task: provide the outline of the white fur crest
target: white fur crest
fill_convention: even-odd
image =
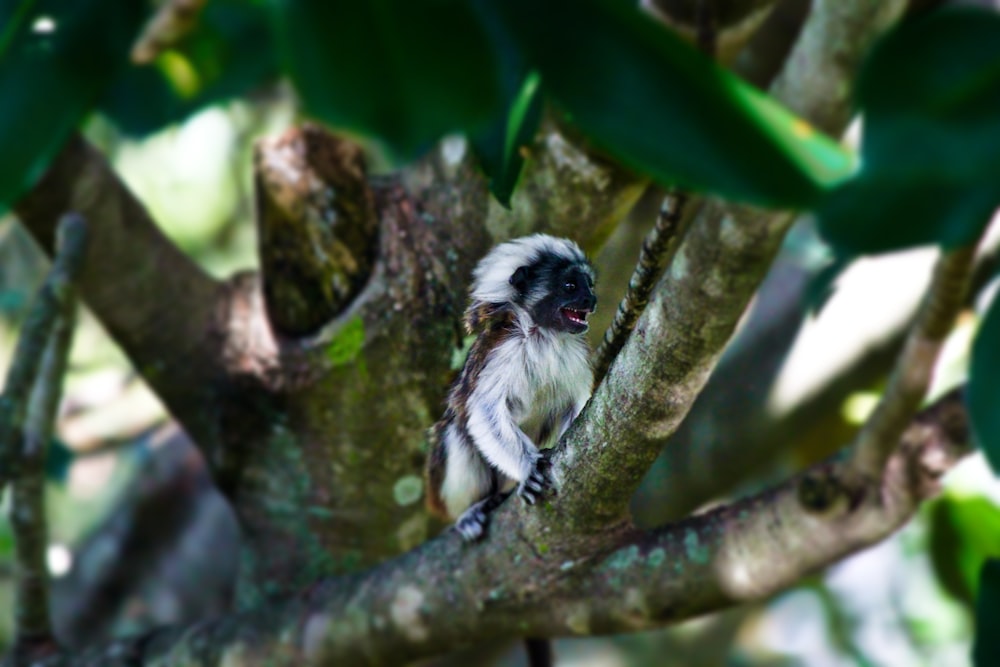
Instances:
[[[544,234],[534,234],[509,241],[495,247],[481,260],[474,271],[471,298],[473,303],[507,303],[513,301],[516,296],[515,290],[509,281],[511,277],[519,267],[533,264],[546,254],[552,254],[571,261],[586,262],[585,255],[576,243],[568,239],[559,238]]]

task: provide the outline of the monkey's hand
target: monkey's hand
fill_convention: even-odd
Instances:
[[[489,514],[502,504],[505,499],[510,495],[509,492],[493,494],[475,503],[463,512],[455,522],[455,528],[466,542],[473,542],[484,536],[487,525]]]
[[[545,490],[552,487],[552,483],[548,473],[549,467],[549,462],[547,457],[542,454],[542,452],[538,452],[537,457],[533,460],[531,468],[528,474],[517,488],[517,494],[526,502],[530,505],[534,505],[539,498],[544,494]]]

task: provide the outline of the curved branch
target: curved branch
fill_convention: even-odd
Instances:
[[[300,596],[270,607],[102,647],[81,656],[58,655],[45,665],[111,665],[124,654],[139,662],[160,658],[207,667],[238,663],[246,658],[275,665],[398,664],[489,637],[588,635],[627,632],[662,626],[752,600],[763,600],[814,571],[886,537],[911,516],[922,500],[936,493],[939,478],[969,451],[968,420],[960,392],[953,392],[922,412],[904,434],[900,446],[878,478],[858,476],[848,461],[824,463],[765,493],[650,532],[622,529],[565,542],[532,542],[518,532],[519,506],[510,502],[496,515],[488,542],[469,547],[453,532],[365,573],[321,581]]]

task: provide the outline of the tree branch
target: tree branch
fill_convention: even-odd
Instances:
[[[553,473],[559,488],[560,525],[567,530],[590,530],[624,520],[631,496],[664,443],[675,431],[697,397],[742,314],[761,281],[794,217],[790,212],[768,212],[747,207],[713,204],[703,207],[669,271],[661,281],[645,313],[580,420],[575,423],[554,461]],[[849,86],[860,58],[872,40],[902,12],[904,3],[871,0],[829,1],[817,3],[785,68],[771,89],[775,96],[822,129],[834,135],[841,133],[850,113]]]
[[[29,379],[30,395],[23,429],[17,426],[13,442],[20,444],[18,472],[13,480],[10,513],[11,526],[15,541],[16,576],[15,641],[13,652],[15,662],[28,660],[33,653],[50,647],[53,641],[49,603],[49,577],[46,558],[48,537],[44,492],[46,455],[60,398],[74,325],[76,301],[72,284],[80,271],[85,253],[87,234],[86,224],[80,216],[69,213],[61,219],[58,229],[57,252],[53,266],[21,336],[22,340],[29,339],[32,347],[40,344],[45,353],[40,364],[15,358],[15,364],[36,365],[36,374]],[[31,356],[36,352],[32,348],[24,353]]]
[[[81,270],[86,250],[87,232],[83,219],[76,215],[68,215],[60,219],[63,252],[58,255],[44,284],[38,294],[21,332],[0,400],[0,495],[7,482],[17,476],[21,452],[24,422],[32,390],[36,382],[53,331],[68,298],[70,283],[76,280]]]
[[[938,492],[940,477],[970,451],[968,422],[960,391],[954,391],[923,412],[907,429],[882,475],[862,481],[848,460],[820,464],[769,491],[657,530],[610,555],[597,571],[620,579],[586,593],[601,601],[599,618],[591,622],[599,632],[617,632],[640,619],[639,627],[685,619],[732,605],[767,598],[804,577],[890,535],[914,514],[921,501]],[[629,600],[629,591],[639,591],[640,600]],[[621,567],[627,557],[634,567]]]
[[[173,413],[183,416],[186,428],[203,448],[210,450],[221,440],[213,407],[217,404],[219,380],[225,378],[215,309],[224,293],[220,284],[208,276],[163,235],[141,205],[114,172],[103,155],[78,136],[71,137],[35,187],[15,205],[15,213],[47,253],[52,253],[56,223],[65,210],[77,211],[89,221],[90,258],[80,274],[78,284],[81,297],[95,311],[114,340],[120,344],[136,368]]]
[[[533,143],[529,148],[518,186],[513,195],[510,211],[490,197],[486,225],[495,243],[526,234],[541,232],[575,239],[586,252],[595,252],[632,208],[647,187],[648,178],[634,173],[611,160],[600,151],[588,145],[585,139],[547,114]]]
[[[666,625],[753,600],[763,600],[809,574],[886,537],[910,517],[922,500],[937,492],[939,478],[970,450],[968,420],[960,392],[956,390],[919,414],[878,478],[858,476],[849,461],[827,461],[767,492],[647,533],[628,528],[546,544],[528,539],[518,531],[519,514],[510,502],[496,514],[488,543],[468,547],[452,532],[367,572],[321,581],[302,595],[271,606],[182,629],[165,630],[141,639],[116,642],[80,656],[61,655],[43,665],[111,665],[123,658],[152,663],[168,658],[175,663],[209,666],[243,663],[278,665],[398,664],[490,637],[593,635],[634,631]]]
[[[785,375],[789,349],[805,331],[801,327],[809,312],[808,288],[819,269],[809,269],[791,248],[816,244],[811,225],[793,228],[800,237],[785,243],[786,257],[775,262],[734,342],[729,348],[678,431],[671,438],[640,487],[632,503],[633,518],[640,526],[655,526],[687,516],[698,507],[748,481],[769,477],[786,466],[790,458],[807,465],[835,452],[845,440],[853,438],[859,428],[845,421],[839,409],[851,393],[883,384],[897,360],[916,316],[922,294],[917,294],[894,316],[888,316],[877,331],[855,332],[844,342],[844,351],[823,382],[776,413],[772,401],[776,381]],[[1000,258],[1000,240],[988,235],[989,242],[980,246],[965,304],[967,308],[995,274]],[[823,327],[849,326],[851,302],[849,298],[841,308],[842,315],[827,322]],[[885,258],[878,262],[886,265],[877,275],[894,269],[899,259]]]
[[[614,318],[594,356],[594,386],[599,385],[633,329],[638,318],[646,308],[650,294],[667,266],[671,263],[701,204],[701,198],[697,202],[698,206],[687,207],[690,194],[676,189],[665,196],[653,226],[645,238],[641,248],[639,260],[624,296],[620,302]],[[697,48],[713,60],[717,57],[717,25],[718,19],[714,0],[697,0],[694,9]],[[653,11],[668,11],[668,3],[661,2],[650,6]]]
[[[925,397],[940,350],[965,300],[973,268],[975,245],[948,251],[938,260],[930,286],[923,299],[918,314],[896,363],[888,385],[875,411],[866,422],[855,441],[853,461],[860,473],[876,475],[888,459],[899,437]]]

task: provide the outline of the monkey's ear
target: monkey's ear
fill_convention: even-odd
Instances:
[[[520,295],[526,294],[529,282],[529,269],[525,266],[521,266],[512,274],[509,280],[510,283]]]

